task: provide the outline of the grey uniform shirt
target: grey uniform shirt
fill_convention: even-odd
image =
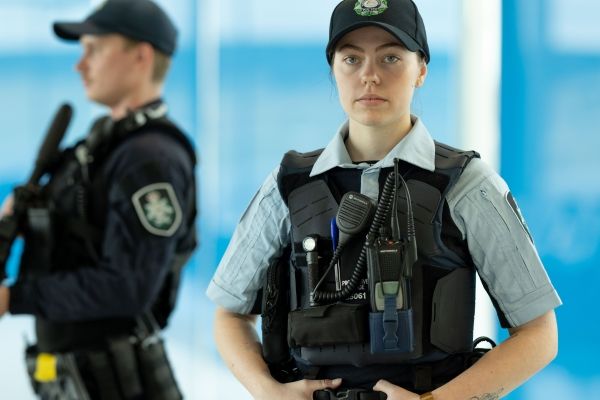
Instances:
[[[515,327],[528,322],[560,305],[561,301],[548,277],[518,209],[509,203],[510,193],[505,181],[490,167],[479,159],[473,159],[465,169],[459,180],[446,197],[453,220],[467,241],[472,258],[480,276],[510,326]],[[278,166],[266,179],[241,218],[207,291],[208,297],[217,304],[233,312],[245,314],[251,310],[270,263],[281,254],[290,241],[291,224],[288,209],[277,188]],[[377,200],[379,192],[379,175],[382,168],[393,167],[393,159],[397,158],[429,171],[435,170],[435,144],[423,123],[413,116],[413,128],[384,158],[373,165],[353,163],[343,142],[348,133],[348,123],[344,124],[318,158],[310,174],[315,177],[336,167],[361,169],[361,193]]]

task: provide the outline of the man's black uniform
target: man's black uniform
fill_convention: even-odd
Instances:
[[[14,314],[31,314],[36,315],[37,351],[49,353],[75,352],[79,368],[90,392],[99,394],[107,383],[98,377],[98,365],[88,368],[96,357],[112,346],[111,339],[129,336],[139,331],[142,319],[150,324],[149,334],[155,321],[163,328],[173,306],[179,280],[180,269],[196,245],[195,221],[195,157],[191,145],[177,127],[163,116],[152,119],[156,112],[167,107],[160,101],[156,101],[114,123],[109,117],[98,120],[85,140],[64,151],[45,190],[51,223],[50,263],[44,266],[28,265],[29,270],[38,272],[16,283],[11,289],[10,311]],[[36,243],[26,243],[24,262],[29,263],[48,250],[36,248]],[[108,363],[123,363],[108,353]],[[39,272],[39,266],[48,270]],[[90,350],[95,356],[88,357]]]

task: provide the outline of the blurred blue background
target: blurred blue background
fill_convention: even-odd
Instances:
[[[325,145],[344,119],[324,56],[329,16],[337,0],[313,0],[298,2],[165,0],[160,2],[180,27],[180,45],[167,81],[165,95],[171,107],[171,114],[194,139],[200,154],[201,247],[188,266],[178,308],[166,333],[176,373],[188,399],[244,399],[250,397],[222,365],[212,341],[212,315],[214,308],[203,294],[244,208],[264,178],[288,149],[309,150]],[[558,359],[508,398],[514,400],[597,398],[600,388],[599,348],[594,339],[599,339],[600,323],[598,318],[600,269],[596,268],[600,253],[600,158],[596,154],[600,144],[600,3],[590,0],[503,0],[502,5],[502,66],[499,97],[500,170],[518,200],[548,271],[565,304],[557,310],[560,342]],[[40,141],[55,110],[66,100],[77,110],[64,145],[84,135],[91,121],[106,111],[87,101],[74,68],[80,47],[58,41],[51,33],[51,21],[81,19],[98,1],[78,0],[24,0],[14,2],[0,1],[0,166],[0,198],[26,178]],[[428,30],[432,56],[427,84],[416,96],[413,111],[421,116],[436,139],[460,147],[457,95],[461,45],[460,20],[461,0],[417,0]],[[33,399],[21,364],[24,335],[32,339],[31,318],[7,316],[0,321],[0,395],[2,399]]]

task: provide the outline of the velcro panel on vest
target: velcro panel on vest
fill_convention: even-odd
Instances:
[[[330,226],[322,221],[329,221],[336,216],[338,205],[325,182],[321,180],[315,180],[296,189],[290,193],[288,200],[289,211],[292,225],[294,240],[300,243],[303,238],[309,235],[318,235],[321,237],[330,237]]]
[[[415,180],[408,180],[407,183],[413,206],[416,235],[418,239],[418,250],[420,254],[430,255],[437,254],[441,251],[438,246],[435,236],[437,230],[433,225],[439,205],[442,199],[440,191],[435,187],[424,182]],[[399,215],[400,226],[401,232],[406,232],[407,222],[406,212],[407,210],[407,203],[405,189],[401,186],[399,194],[397,207]]]
[[[305,255],[301,245],[303,239],[309,235],[317,235],[320,239],[317,244],[317,250],[321,262],[327,260],[322,256],[329,255],[328,260],[331,256],[331,237],[329,221],[336,216],[338,205],[325,182],[319,179],[307,183],[295,189],[289,194],[288,205],[292,226],[292,256],[296,263],[296,267],[306,266]],[[294,308],[298,306],[297,299],[303,307],[308,304],[307,290],[308,286],[308,274],[306,268],[296,268],[290,276],[291,280],[290,284],[292,293],[296,293],[291,303]],[[320,266],[321,272],[325,266]]]
[[[473,318],[475,306],[473,299],[475,298],[475,276],[470,268],[459,268],[437,281],[433,295],[431,329],[431,343],[449,354],[470,351],[472,346],[473,328]]]
[[[319,149],[311,152],[302,153],[292,150],[287,152],[284,156],[280,164],[280,168],[277,179],[278,188],[285,203],[288,204],[289,194],[295,189],[312,180],[309,176],[311,170],[319,155],[322,153],[323,149]]]

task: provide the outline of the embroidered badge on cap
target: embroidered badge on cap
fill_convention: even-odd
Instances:
[[[514,213],[518,219],[530,240],[533,244],[533,239],[528,227],[522,214],[518,206],[514,197],[510,191],[505,192],[505,199]]]
[[[369,17],[378,15],[384,12],[388,8],[388,4],[387,0],[358,0],[355,5],[354,9],[357,14],[361,16],[365,16]]]
[[[132,201],[137,214],[143,226],[151,233],[160,236],[171,237],[181,224],[182,216],[182,212],[171,183],[156,183],[144,187],[135,192],[132,197]]]

